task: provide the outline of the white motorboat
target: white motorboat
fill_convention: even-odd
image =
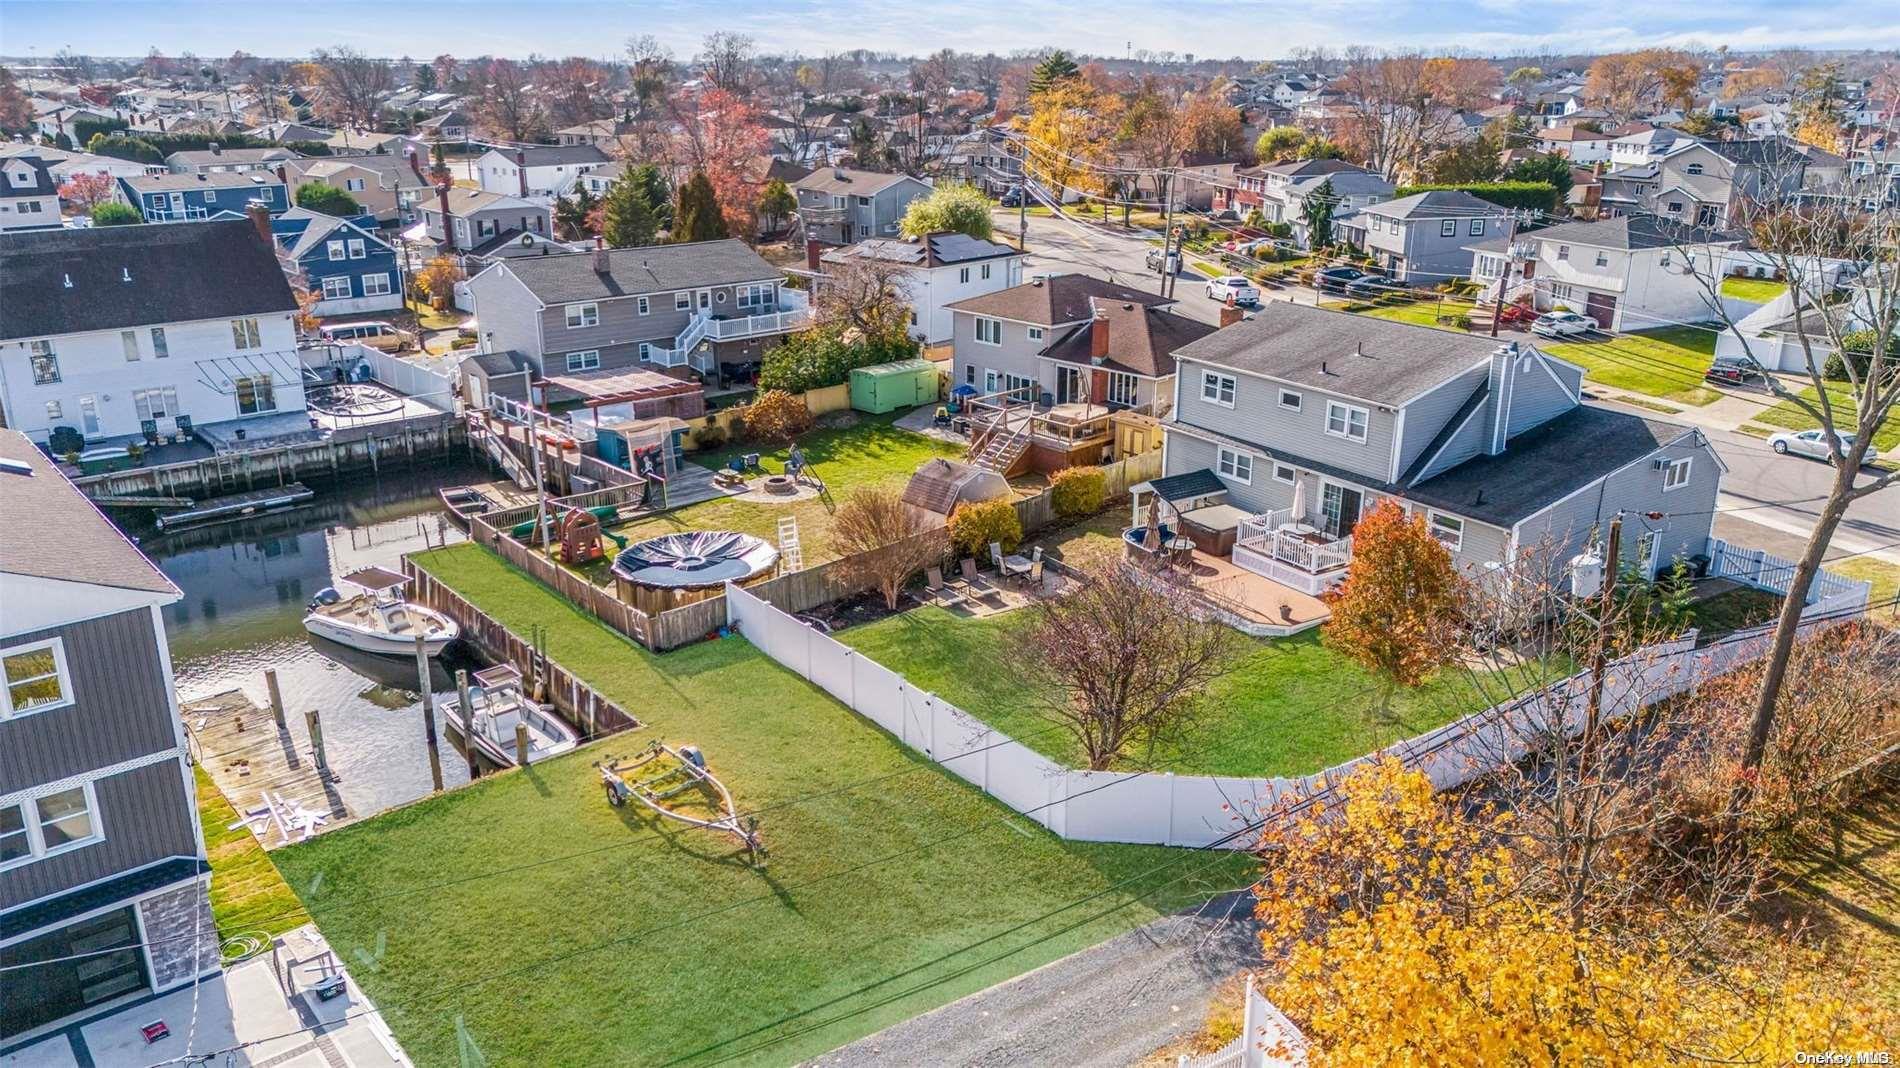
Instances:
[[[474,673],[468,699],[473,707],[472,728],[458,696],[450,695],[438,705],[445,723],[489,760],[504,767],[517,764],[517,725],[526,725],[530,764],[573,749],[579,743],[579,734],[554,714],[550,706],[534,704],[522,691],[520,672],[508,664]]]
[[[403,575],[372,566],[344,576],[338,582],[362,589],[362,593],[346,598],[334,588],[325,588],[311,603],[303,624],[310,633],[365,652],[392,655],[413,655],[417,633],[422,635],[427,656],[435,657],[460,634],[457,624],[441,613],[402,599],[398,592],[410,581]]]

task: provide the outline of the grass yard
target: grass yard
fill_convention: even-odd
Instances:
[[[1779,595],[1753,587],[1739,586],[1690,605],[1691,623],[1699,629],[1699,638],[1704,640],[1776,619],[1783,600]]]
[[[1439,315],[1458,316],[1469,315],[1475,306],[1472,301],[1447,296],[1442,299],[1432,298],[1405,304],[1368,307],[1354,303],[1336,302],[1320,306],[1355,311],[1368,317],[1429,327],[1455,329],[1448,326],[1442,327],[1436,320]]]
[[[1861,799],[1851,811],[1830,821],[1830,826],[1806,828],[1784,850],[1777,864],[1789,882],[1785,895],[1769,903],[1774,916],[1812,925],[1813,932],[1828,943],[1835,963],[1867,978],[1890,1005],[1900,1004],[1900,791],[1891,787]]]
[[[1792,400],[1784,400],[1752,416],[1753,421],[1776,427],[1798,430],[1814,428],[1820,424]],[[1858,410],[1851,384],[1843,382],[1828,384],[1830,402],[1838,422],[1851,422]],[[1900,448],[1900,420],[1891,415],[1874,436],[1874,447],[1891,455],[1896,448]],[[1818,404],[1819,394],[1810,386],[1801,391],[1801,397],[1813,404]]]
[[[645,729],[520,772],[510,772],[287,848],[275,856],[330,939],[418,1065],[794,1063],[1235,885],[1246,859],[1189,851],[1063,842],[961,783],[735,637],[657,657],[642,651],[481,549],[466,544],[417,556],[420,564],[518,632],[545,624],[552,656],[646,720]],[[759,813],[772,861],[764,872],[745,865],[729,840],[605,803],[592,760],[638,750],[649,737],[700,745],[743,809]]]
[[[1730,276],[1723,279],[1720,292],[1725,296],[1763,304],[1770,302],[1785,293],[1788,285],[1785,281],[1769,279],[1758,279],[1735,276]]]
[[[1504,694],[1480,697],[1463,671],[1447,671],[1420,689],[1398,693],[1388,713],[1378,712],[1378,686],[1372,676],[1347,658],[1324,647],[1316,629],[1288,639],[1241,639],[1243,652],[1235,667],[1205,694],[1207,713],[1198,731],[1179,746],[1132,759],[1130,765],[1184,773],[1291,776],[1313,773],[1485,707]],[[1020,661],[1031,613],[1024,611],[974,618],[927,606],[835,635],[842,641],[1054,760],[1085,766],[1079,743],[1035,710],[1047,693],[1034,690],[1011,665]]]
[[[1824,568],[1852,579],[1870,582],[1869,605],[1888,605],[1870,612],[1870,619],[1890,625],[1900,624],[1900,606],[1892,603],[1900,591],[1900,566],[1867,556],[1862,556],[1825,563]]]
[[[275,936],[302,926],[310,919],[264,849],[246,827],[230,828],[238,818],[236,811],[201,767],[194,769],[200,820],[212,874],[210,901],[220,939],[248,932]]]
[[[1536,339],[1535,344],[1544,351],[1585,367],[1588,379],[1603,385],[1696,406],[1707,405],[1722,395],[1705,384],[1702,377],[1713,357],[1716,332],[1693,326],[1679,326],[1576,341],[1559,342]]]

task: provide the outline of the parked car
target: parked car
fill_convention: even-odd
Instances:
[[[1405,292],[1409,287],[1381,276],[1367,275],[1346,284],[1343,289],[1347,295],[1358,297],[1375,297],[1391,293]]]
[[[1023,207],[1025,194],[1022,186],[1013,186],[1004,192],[999,202],[999,206],[1007,208]]]
[[[1315,287],[1323,292],[1344,292],[1346,285],[1368,276],[1366,272],[1350,266],[1336,266],[1317,271],[1315,277]]]
[[[1705,380],[1719,384],[1732,385],[1742,385],[1751,380],[1764,380],[1765,376],[1759,364],[1747,356],[1716,356],[1704,375]]]
[[[1598,329],[1596,321],[1588,316],[1572,312],[1550,312],[1539,316],[1531,325],[1532,332],[1540,336],[1553,338],[1579,336],[1590,334]]]
[[[1784,455],[1792,454],[1833,463],[1824,430],[1818,429],[1802,431],[1777,433],[1768,439],[1769,445],[1777,454]],[[1854,446],[1856,436],[1850,433],[1841,433],[1838,437],[1843,454]],[[1863,464],[1874,464],[1879,458],[1877,451],[1871,444],[1864,453]]]
[[[397,351],[410,346],[414,341],[414,335],[402,330],[387,322],[379,321],[361,321],[355,322],[326,325],[321,328],[321,336],[325,342],[336,344],[358,344],[384,351]]]
[[[1247,277],[1239,275],[1229,275],[1211,279],[1205,284],[1208,298],[1226,303],[1230,301],[1238,305],[1258,305],[1260,298],[1259,291]]]

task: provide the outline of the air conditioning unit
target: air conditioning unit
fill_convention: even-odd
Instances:
[[[1652,469],[1657,470],[1661,470],[1667,468],[1672,462],[1669,458],[1663,457],[1657,457],[1652,459]]]

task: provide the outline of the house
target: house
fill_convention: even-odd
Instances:
[[[457,142],[465,142],[469,140],[474,124],[471,118],[458,110],[451,110],[432,117],[417,124],[419,135],[428,141]]]
[[[249,136],[281,144],[325,142],[333,136],[333,131],[283,119],[247,130]]]
[[[308,434],[294,324],[297,304],[273,248],[267,225],[253,218],[178,226],[124,226],[0,233],[0,410],[4,423],[44,443],[56,428],[71,428],[89,444],[122,444],[215,428],[247,426],[255,443],[277,432]]]
[[[783,274],[738,239],[514,258],[495,262],[468,282],[486,350],[521,352],[539,377],[554,383],[568,399],[597,400],[609,394],[596,381],[620,372],[645,369],[717,376],[722,381],[748,379],[766,350],[811,321],[803,293],[783,289]]]
[[[1395,189],[1394,184],[1382,176],[1357,167],[1328,173],[1305,175],[1288,179],[1283,186],[1269,192],[1265,204],[1283,217],[1273,221],[1282,221],[1292,226],[1292,238],[1301,247],[1311,247],[1311,229],[1307,216],[1307,199],[1317,195],[1331,205],[1331,214],[1336,230],[1363,208],[1389,200]]]
[[[1739,224],[1749,204],[1782,199],[1837,181],[1848,172],[1845,159],[1781,138],[1737,141],[1680,142],[1649,164],[1605,174],[1604,203],[1620,211],[1645,211],[1696,226],[1720,229]]]
[[[1507,300],[1529,291],[1535,308],[1544,312],[1560,306],[1592,316],[1605,331],[1650,330],[1673,322],[1715,319],[1716,311],[1709,306],[1708,279],[1724,272],[1721,265],[1740,238],[1644,214],[1569,223],[1516,235]],[[1501,238],[1468,246],[1475,256],[1471,279],[1487,286],[1493,299],[1505,263]]]
[[[1202,324],[1173,313],[1151,325],[1147,318],[1128,315],[1129,306],[1159,310],[1174,302],[1154,293],[1117,285],[1081,273],[1038,277],[1017,286],[949,304],[953,319],[953,384],[974,388],[980,395],[1011,394],[1022,400],[1048,395],[1057,403],[1093,401],[1122,407],[1149,408],[1168,393],[1163,383],[1173,372],[1166,340],[1173,337],[1197,336]],[[1106,315],[1122,320],[1109,326],[1117,351],[1128,352],[1144,343],[1141,338],[1161,338],[1163,346],[1153,358],[1130,356],[1121,366],[1093,365],[1073,360],[1077,343],[1070,335],[1094,322],[1099,306]],[[1067,342],[1058,354],[1049,355],[1058,342]]]
[[[904,174],[890,174],[832,166],[822,167],[792,183],[805,236],[831,244],[847,244],[870,237],[890,237],[898,233],[898,224],[910,202],[931,192],[930,184]]]
[[[1618,168],[1639,166],[1658,159],[1680,145],[1698,140],[1668,126],[1651,127],[1642,124],[1639,129],[1614,138],[1610,143],[1608,160],[1611,166]]]
[[[404,134],[348,129],[343,129],[332,134],[322,142],[336,155],[399,155],[406,150],[420,151],[421,147]]]
[[[6,776],[0,783],[0,967],[8,970],[7,995],[0,999],[0,1046],[40,1036],[103,1011],[218,974],[221,954],[208,898],[210,876],[161,610],[182,593],[66,479],[57,466],[18,430],[0,429],[0,620],[0,748],[6,755]]]
[[[570,192],[580,175],[611,161],[611,157],[591,143],[559,146],[534,146],[510,149],[492,149],[482,155],[477,163],[477,179],[482,190],[526,199],[551,201]]]
[[[1359,519],[1384,498],[1421,517],[1463,570],[1480,575],[1531,554],[1554,572],[1599,538],[1615,513],[1662,513],[1623,541],[1624,562],[1648,573],[1705,550],[1724,467],[1698,429],[1582,404],[1582,368],[1524,345],[1282,302],[1270,302],[1256,316],[1177,349],[1176,398],[1164,428],[1164,477],[1136,489],[1160,495],[1177,513],[1204,503],[1224,503],[1245,513],[1232,554],[1233,564],[1310,595],[1321,593],[1343,579],[1352,556],[1351,534]]]
[[[627,128],[626,124],[611,118],[590,121],[561,129],[555,132],[561,146],[585,145],[607,149],[617,146],[619,137]]]
[[[196,174],[239,173],[253,171],[268,171],[280,163],[299,158],[298,153],[285,148],[224,148],[213,142],[206,150],[172,152],[165,160],[167,168],[173,173],[185,175]]]
[[[1611,145],[1614,139],[1601,130],[1575,125],[1565,125],[1542,130],[1537,133],[1538,147],[1544,152],[1564,155],[1574,163],[1584,165],[1605,161],[1611,159]]]
[[[1341,228],[1347,239],[1372,255],[1379,266],[1396,280],[1427,285],[1467,276],[1471,269],[1470,240],[1490,235],[1506,226],[1508,210],[1459,190],[1432,190],[1364,207]]]
[[[301,208],[293,208],[271,221],[272,231],[287,260],[293,286],[321,297],[311,309],[312,314],[323,317],[402,309],[402,282],[396,250],[373,231],[353,221]]]
[[[1393,189],[1391,183],[1359,167],[1341,160],[1288,160],[1256,166],[1235,168],[1233,192],[1225,196],[1216,196],[1213,206],[1216,210],[1231,208],[1243,216],[1252,208],[1258,208],[1268,223],[1297,223],[1300,217],[1300,201],[1323,181],[1334,179],[1334,196],[1344,198],[1334,210],[1337,217],[1389,197]]]
[[[137,208],[147,223],[202,221],[224,212],[243,213],[250,202],[259,200],[275,215],[290,207],[285,182],[269,171],[147,175],[134,177],[119,177],[116,181],[116,198]]]
[[[294,161],[286,165],[295,183],[322,182],[346,191],[383,226],[407,226],[420,220],[418,204],[434,195],[433,187],[422,171],[420,162],[413,156],[388,155],[316,157]]]
[[[860,261],[875,261],[902,269],[902,286],[911,306],[911,334],[929,345],[949,342],[955,333],[950,303],[1019,285],[1026,254],[1011,246],[958,233],[937,233],[922,239],[873,238],[823,253],[821,264],[840,265]]]
[[[540,255],[552,241],[552,217],[549,207],[523,199],[469,188],[438,186],[435,198],[419,200],[418,208],[426,235],[440,245],[445,252],[459,252],[483,261],[513,255]]]
[[[57,183],[47,162],[34,155],[11,156],[0,162],[0,232],[54,228],[62,225]]]

